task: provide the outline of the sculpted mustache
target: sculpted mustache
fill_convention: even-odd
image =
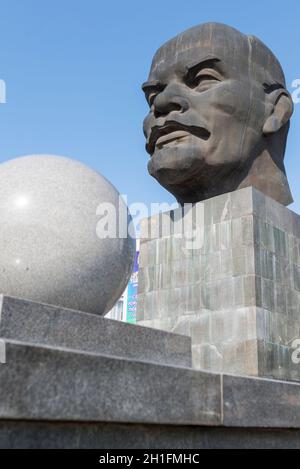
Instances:
[[[148,141],[146,145],[146,151],[151,155],[154,153],[157,140],[162,136],[177,131],[185,131],[195,136],[204,140],[208,140],[210,136],[210,132],[206,129],[202,127],[185,125],[186,124],[179,123],[175,121],[169,122],[162,126],[154,126],[151,131]]]

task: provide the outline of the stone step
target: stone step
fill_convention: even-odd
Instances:
[[[7,419],[22,420],[93,422],[105,422],[160,423],[186,425],[214,425],[220,422],[221,414],[221,376],[182,367],[163,365],[113,357],[61,348],[28,344],[6,340],[6,363],[0,365],[0,422]]]
[[[191,366],[191,339],[185,336],[121,322],[82,312],[0,295],[0,338],[35,344],[41,344],[56,347],[69,348],[75,350],[102,354],[150,362],[189,367]]]
[[[6,340],[6,364],[0,364],[0,426],[8,421],[63,422],[84,423],[82,422],[123,423],[149,425],[156,424],[176,426],[214,426],[232,428],[300,428],[300,384],[276,380],[260,379],[210,373],[189,368],[151,363],[84,352],[61,348],[28,344]]]

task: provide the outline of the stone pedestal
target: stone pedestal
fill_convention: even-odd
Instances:
[[[294,340],[300,337],[300,216],[251,187],[219,196],[197,204],[192,208],[192,212],[199,212],[201,216],[194,216],[192,228],[180,235],[177,223],[183,213],[180,209],[144,220],[142,227],[137,320],[139,324],[188,335],[192,338],[193,366],[206,370],[300,381],[300,365],[292,362]],[[191,243],[191,233],[197,241],[193,249]],[[166,227],[166,219],[170,222],[170,233]]]
[[[219,374],[191,369],[191,338],[166,332],[123,323],[76,311],[0,296],[0,339],[6,350],[6,363],[0,364],[0,448],[161,448],[184,449],[217,448],[300,448],[300,384]]]

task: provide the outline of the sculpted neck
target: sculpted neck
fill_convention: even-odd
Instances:
[[[293,200],[285,172],[278,168],[278,167],[274,162],[268,150],[264,149],[258,158],[256,157],[247,175],[239,185],[238,189],[244,188],[252,185],[266,195],[274,199],[281,204],[286,206],[292,203]]]

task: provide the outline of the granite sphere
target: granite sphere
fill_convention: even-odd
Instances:
[[[105,211],[102,207],[111,207],[115,209],[116,217],[116,227],[120,218],[127,227],[131,220],[125,204],[112,184],[101,175],[78,161],[63,157],[48,155],[31,155],[10,160],[0,164],[0,293],[26,299],[101,315],[106,314],[120,297],[126,287],[132,270],[135,252],[135,243],[134,236],[124,236],[124,226],[122,236],[104,238],[97,228],[104,217]]]

